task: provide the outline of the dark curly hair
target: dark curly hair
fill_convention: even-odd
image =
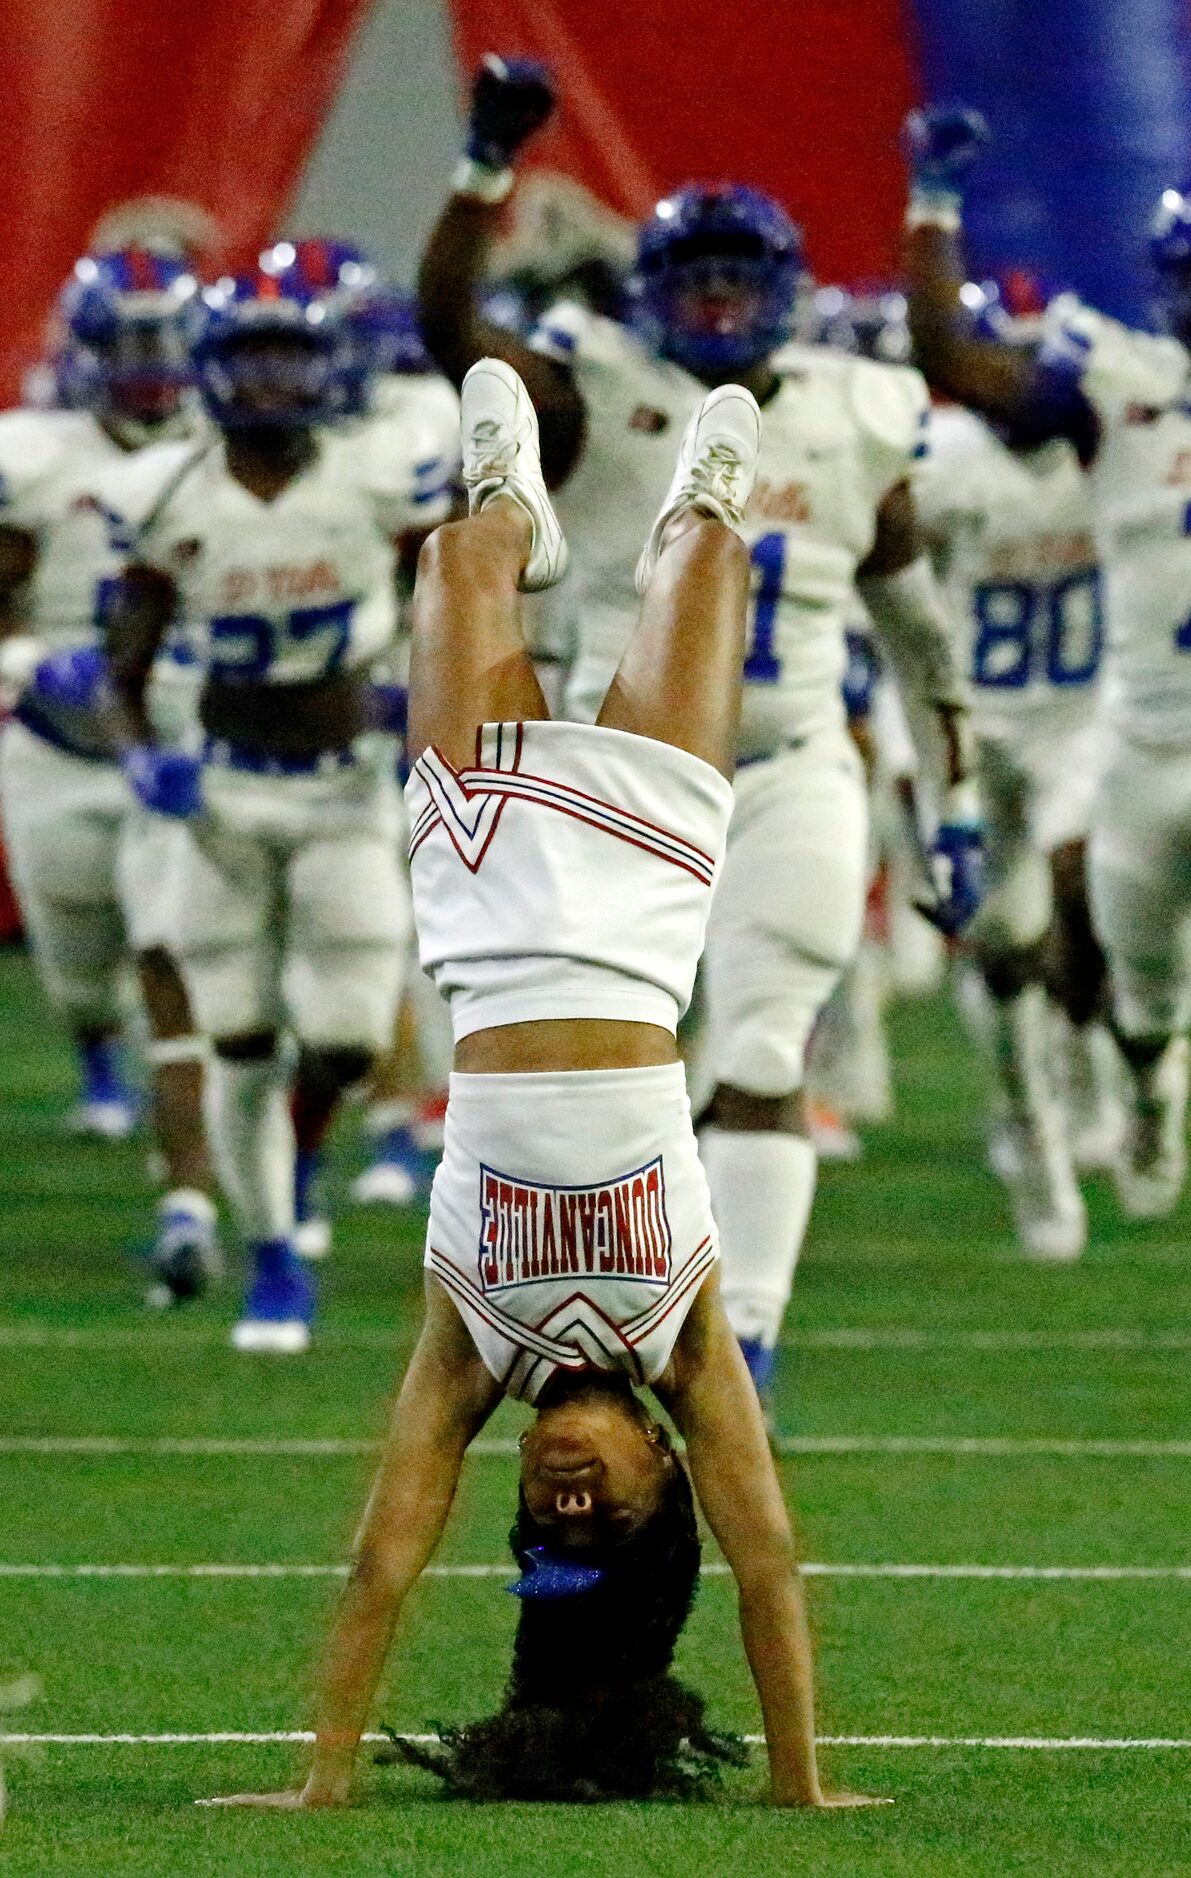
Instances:
[[[673,1455],[657,1511],[628,1538],[601,1540],[569,1555],[551,1531],[535,1522],[522,1493],[509,1544],[522,1571],[531,1569],[535,1548],[601,1570],[598,1584],[568,1596],[522,1600],[506,1697],[498,1713],[486,1720],[441,1731],[438,1743],[422,1744],[391,1734],[392,1746],[377,1759],[404,1762],[435,1772],[450,1795],[477,1800],[578,1801],[702,1797],[715,1785],[725,1764],[742,1765],[747,1751],[737,1739],[711,1732],[705,1724],[703,1700],[669,1673],[676,1642],[694,1602],[701,1561],[691,1484],[681,1459]]]

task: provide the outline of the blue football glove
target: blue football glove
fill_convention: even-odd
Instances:
[[[201,760],[195,756],[179,751],[165,750],[155,746],[143,745],[131,748],[124,755],[121,766],[126,781],[139,802],[147,809],[162,815],[183,819],[198,815],[203,809]]]
[[[466,157],[494,172],[507,169],[522,146],[550,118],[556,97],[548,68],[534,60],[503,57],[491,52],[484,57],[474,78],[466,144]]]
[[[978,110],[958,105],[937,105],[911,111],[903,122],[902,139],[914,185],[927,190],[958,193],[967,171],[991,140],[986,120]]]
[[[957,936],[970,921],[980,907],[984,886],[984,834],[970,787],[960,785],[951,791],[944,805],[943,816],[927,856],[934,897],[914,902],[924,917],[947,937]]]
[[[39,662],[32,673],[28,688],[39,699],[50,705],[81,711],[93,708],[100,698],[106,682],[107,670],[104,654],[98,646],[82,646],[53,652]]]
[[[841,688],[846,713],[850,721],[866,719],[871,713],[875,689],[882,669],[880,655],[872,635],[866,631],[850,628],[846,632],[847,659]]]

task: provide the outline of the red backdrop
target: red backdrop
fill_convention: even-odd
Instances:
[[[115,203],[143,194],[171,194],[193,200],[212,213],[225,231],[225,259],[248,260],[273,227],[341,77],[350,38],[366,0],[123,0],[7,0],[0,51],[0,93],[6,104],[5,188],[0,199],[0,403],[16,397],[22,369],[37,352],[46,310],[98,217]]]
[[[563,119],[541,146],[541,159],[576,176],[621,209],[637,217],[665,190],[687,180],[736,180],[761,186],[778,195],[806,229],[812,265],[819,278],[853,283],[891,273],[905,185],[895,137],[912,95],[899,0],[679,0],[667,5],[628,0],[452,0],[457,52],[466,71],[486,49],[543,57],[560,73],[565,107]]]

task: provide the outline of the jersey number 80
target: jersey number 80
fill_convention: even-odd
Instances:
[[[982,583],[975,588],[973,602],[977,631],[973,652],[972,682],[982,688],[1021,689],[1037,680],[1061,687],[1078,687],[1094,681],[1100,666],[1104,637],[1100,575],[1098,570],[1084,570],[1048,587],[1013,581]]]

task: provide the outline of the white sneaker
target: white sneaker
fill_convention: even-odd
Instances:
[[[503,360],[486,357],[470,367],[461,389],[463,477],[469,496],[469,513],[476,514],[497,496],[511,499],[524,509],[533,524],[533,540],[529,559],[519,582],[522,591],[540,591],[557,583],[564,575],[568,557],[566,543],[541,471],[538,423],[534,407],[517,372]]]
[[[1122,1210],[1133,1219],[1154,1219],[1169,1216],[1178,1202],[1186,1176],[1185,1124],[1189,1077],[1188,1042],[1185,1037],[1173,1038],[1157,1061],[1142,1072],[1131,1070],[1126,1077],[1126,1120],[1121,1155],[1115,1170],[1115,1183]]]
[[[655,571],[666,526],[681,512],[691,507],[739,530],[755,478],[761,434],[761,416],[755,398],[743,388],[729,383],[710,392],[692,417],[682,439],[674,476],[636,567],[636,589],[643,596]]]

